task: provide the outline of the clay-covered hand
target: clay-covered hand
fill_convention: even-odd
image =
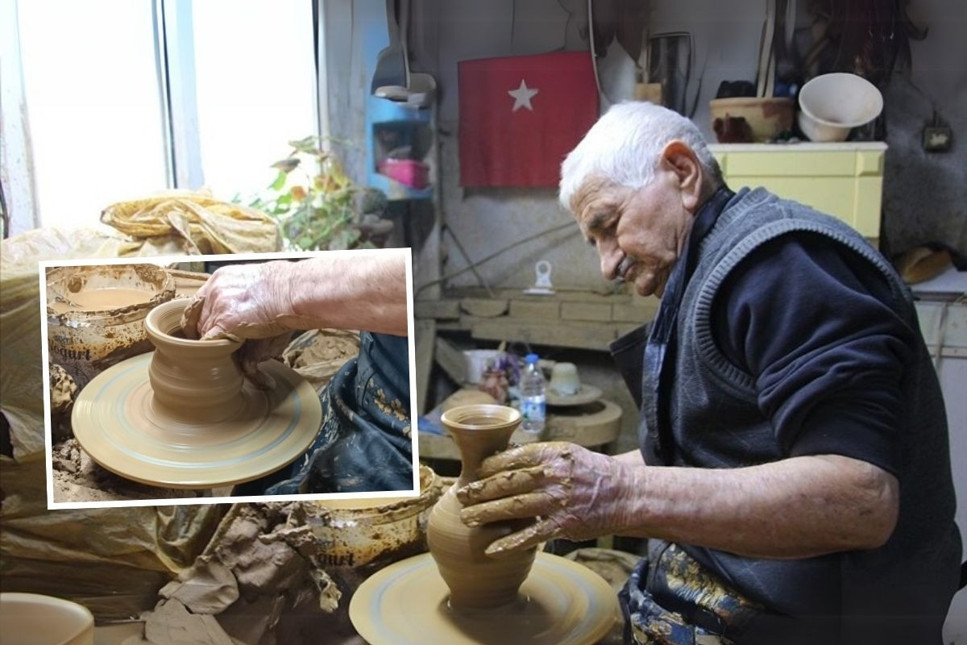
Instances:
[[[280,356],[290,341],[291,333],[287,332],[276,336],[265,338],[243,339],[234,334],[220,333],[220,336],[242,341],[241,347],[233,354],[233,358],[246,378],[254,384],[258,389],[274,389],[274,382],[271,377],[258,369],[259,363]],[[196,340],[202,337],[198,330],[199,320],[205,299],[196,297],[188,305],[182,315],[181,326],[184,333],[187,338]]]
[[[270,375],[259,370],[259,365],[263,362],[275,358],[279,358],[291,341],[291,333],[286,333],[279,336],[268,338],[245,340],[242,345],[235,353],[233,357],[245,377],[260,389],[274,389],[275,383]]]
[[[187,338],[206,340],[224,338],[243,341],[243,345],[233,356],[245,377],[261,389],[271,389],[274,385],[270,376],[258,370],[259,363],[280,355],[290,341],[291,329],[284,323],[291,318],[287,282],[282,279],[289,267],[286,262],[272,262],[258,265],[233,265],[218,269],[195,295],[183,313],[181,324]]]
[[[640,468],[566,442],[547,442],[524,445],[487,458],[476,473],[480,479],[457,490],[457,497],[465,505],[460,518],[471,526],[512,519],[534,519],[525,528],[493,542],[485,551],[489,556],[524,549],[553,538],[564,537],[573,540],[583,540],[617,532],[632,525],[634,497],[644,492],[636,489]]]
[[[287,319],[294,317],[289,278],[290,267],[288,262],[277,261],[259,264],[226,266],[217,270],[197,292],[186,310],[182,323],[189,336],[195,329],[202,340],[218,338],[250,339],[274,337],[293,330]]]

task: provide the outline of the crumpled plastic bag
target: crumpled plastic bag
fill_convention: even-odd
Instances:
[[[128,235],[140,238],[175,238],[181,242],[183,252],[195,254],[257,252],[279,251],[283,245],[278,225],[269,216],[257,210],[238,204],[223,202],[201,193],[170,193],[161,196],[116,203],[102,210],[101,221]]]
[[[42,368],[41,307],[38,268],[39,261],[208,253],[277,251],[282,247],[277,225],[263,214],[194,194],[117,203],[105,211],[104,221],[115,224],[123,234],[107,229],[86,228],[74,230],[36,229],[0,242],[0,413],[6,454],[0,454],[0,572],[5,590],[43,593],[70,598],[87,606],[99,619],[127,617],[153,605],[159,588],[192,563],[208,541],[223,511],[218,505],[67,510],[47,511],[43,407],[45,383]]]
[[[44,429],[43,392],[47,385],[43,378],[40,322],[42,313],[39,294],[38,261],[62,260],[180,252],[175,248],[153,245],[148,247],[106,230],[84,229],[65,231],[54,229],[36,229],[0,242],[0,382],[0,412],[10,424],[9,434],[13,447],[13,456],[17,461],[40,457],[44,449]]]
[[[20,463],[7,456],[0,456],[0,490],[4,496],[0,510],[0,572],[4,590],[45,594],[68,598],[84,605],[99,619],[121,619],[137,615],[155,604],[158,589],[192,565],[197,555],[205,549],[223,514],[223,507],[218,505],[185,505],[150,507],[46,510],[46,470],[43,458]]]
[[[0,411],[9,421],[15,459],[27,459],[43,450],[43,388],[40,325],[41,314],[37,262],[47,260],[59,260],[189,254],[268,252],[281,250],[282,243],[278,227],[267,215],[253,209],[220,201],[201,193],[172,193],[161,196],[113,204],[103,211],[102,220],[125,235],[106,229],[85,228],[76,230],[36,229],[2,241],[0,248],[0,327],[2,331],[2,353],[0,357]]]

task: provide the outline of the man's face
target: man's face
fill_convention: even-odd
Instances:
[[[626,282],[633,283],[637,293],[643,296],[663,294],[671,269],[682,251],[693,220],[692,215],[683,202],[678,177],[675,173],[660,170],[652,182],[641,189],[632,189],[593,179],[585,183],[572,202],[575,217],[585,237],[596,249],[599,255],[601,272],[606,280],[622,279]]]

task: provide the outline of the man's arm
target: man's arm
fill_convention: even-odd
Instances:
[[[553,537],[584,539],[609,534],[659,538],[718,549],[749,557],[800,558],[845,550],[875,548],[888,539],[896,522],[898,507],[898,483],[893,476],[876,466],[851,458],[836,456],[796,457],[769,464],[733,469],[708,469],[647,466],[633,463],[631,453],[613,458],[564,442],[527,445],[488,458],[480,469],[481,480],[465,487],[457,494],[467,506],[460,515],[470,525],[514,518],[538,518],[532,525],[492,544],[489,553],[524,548]]]
[[[207,339],[229,334],[243,338],[267,338],[290,331],[323,328],[350,329],[403,336],[407,335],[406,282],[405,249],[364,256],[329,253],[298,262],[274,261],[256,265],[232,265],[217,270],[195,296],[186,316],[187,324],[197,327],[198,334]]]
[[[899,486],[895,477],[876,466],[851,458],[833,455],[792,458],[768,464],[738,469],[702,469],[669,467],[639,468],[630,480],[640,491],[625,491],[632,509],[628,516],[631,526],[618,532],[704,546],[750,557],[779,558],[801,558],[848,550],[877,548],[888,539],[896,525],[899,503]]]
[[[301,318],[324,322],[325,326],[343,329],[355,329],[401,336],[407,335],[405,254],[407,249],[396,251],[384,250],[362,261],[346,261],[343,256],[322,255],[309,261],[306,274],[296,273],[291,297],[293,314]]]

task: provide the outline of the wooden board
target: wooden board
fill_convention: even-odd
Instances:
[[[529,321],[501,319],[477,319],[473,321],[471,333],[473,338],[487,340],[523,341],[534,344],[606,351],[610,342],[618,338],[618,326],[611,324],[591,323],[575,321]]]
[[[462,311],[473,316],[488,318],[492,318],[504,315],[508,310],[509,304],[507,299],[500,299],[465,298],[460,303],[460,307]]]
[[[462,383],[466,376],[466,360],[462,352],[450,342],[441,337],[437,337],[435,341],[435,348],[434,357],[437,363],[452,380],[457,383]]]

